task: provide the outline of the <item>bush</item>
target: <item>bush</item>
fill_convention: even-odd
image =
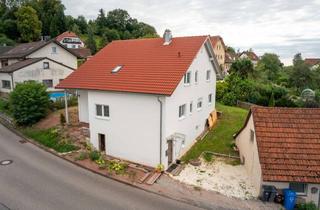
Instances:
[[[237,101],[237,98],[235,94],[231,92],[227,93],[223,96],[222,101],[222,103],[226,105],[232,106],[236,105]]]
[[[99,159],[95,161],[98,165],[100,169],[105,169],[106,167],[106,162],[103,158],[101,155]]]
[[[111,161],[109,165],[109,169],[110,171],[114,171],[117,174],[123,174],[125,171],[127,167],[127,164],[116,161]]]
[[[318,209],[316,205],[312,202],[307,202],[309,203],[301,204],[297,204],[297,210],[316,210]]]
[[[219,82],[221,81],[217,82],[216,85],[216,99],[217,101],[221,101],[223,97],[228,91],[228,83],[224,81]]]
[[[93,161],[99,160],[100,156],[101,156],[100,152],[99,152],[95,150],[94,150],[90,152],[89,155],[90,160]]]
[[[88,158],[88,153],[84,152],[81,152],[78,157],[75,158],[75,160],[84,160]]]
[[[42,84],[34,81],[27,81],[22,83],[18,83],[15,88],[11,93],[9,98],[10,106],[12,110],[13,119],[14,118],[18,125],[31,125],[37,122],[41,119],[46,116],[49,106],[49,96],[46,91],[47,87]]]

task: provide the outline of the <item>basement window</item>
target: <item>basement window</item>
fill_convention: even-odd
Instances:
[[[114,69],[112,69],[111,73],[115,73],[119,72],[122,68],[124,66],[121,65],[116,66]]]

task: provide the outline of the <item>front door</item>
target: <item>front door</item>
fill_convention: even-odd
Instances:
[[[167,155],[168,157],[168,165],[170,165],[173,161],[173,141],[171,140],[169,140],[167,141],[168,145]]]
[[[105,135],[103,134],[98,134],[99,136],[99,150],[103,152],[105,152]]]

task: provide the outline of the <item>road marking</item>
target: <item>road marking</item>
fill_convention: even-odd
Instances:
[[[0,165],[4,166],[9,165],[14,161],[10,160],[2,160],[1,162],[0,160]]]

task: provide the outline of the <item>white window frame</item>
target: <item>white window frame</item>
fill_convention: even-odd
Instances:
[[[308,189],[307,191],[308,187],[308,184],[306,183],[295,183],[291,182],[290,184],[289,182],[289,188],[291,189],[290,185],[293,184],[302,184],[304,188],[304,192],[296,192],[297,196],[298,195],[306,196],[308,192],[307,193]]]
[[[202,110],[203,104],[203,99],[201,98],[199,98],[197,102],[197,109],[198,111]],[[200,105],[202,106],[199,106]]]
[[[195,84],[198,84],[199,77],[198,79],[199,74],[198,71],[195,71]]]
[[[191,71],[189,71],[185,73],[184,78],[184,84],[185,86],[189,86],[191,83]]]
[[[9,80],[2,80],[1,88],[2,87],[4,89],[11,89],[11,81]]]
[[[211,92],[208,96],[208,104],[211,105],[212,103],[213,98],[213,94]]]
[[[96,118],[103,119],[110,119],[110,107],[109,105],[99,104],[95,104],[95,114]],[[101,106],[101,115],[98,115],[98,106]],[[108,110],[108,114],[106,117],[105,113],[106,115],[105,111],[106,107]]]
[[[179,108],[178,117],[179,115],[179,120],[181,120],[185,118],[186,116],[186,104],[182,104],[184,105],[180,105]]]
[[[206,73],[206,80],[208,83],[211,79],[211,70],[207,70]]]

